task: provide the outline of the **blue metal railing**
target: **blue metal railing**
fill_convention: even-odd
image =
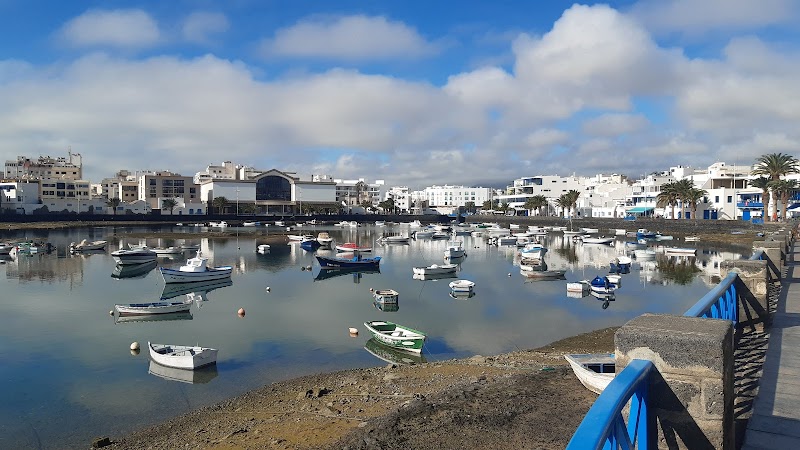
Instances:
[[[618,449],[647,448],[649,437],[649,424],[647,411],[649,375],[654,366],[651,361],[635,359],[612,380],[597,399],[586,415],[567,446],[567,450],[604,449]],[[623,420],[622,411],[630,399],[631,403],[627,423]]]
[[[736,282],[738,275],[736,272],[730,272],[726,278],[704,296],[694,305],[684,313],[684,316],[693,317],[723,319],[732,321],[735,328],[738,321],[738,308]]]

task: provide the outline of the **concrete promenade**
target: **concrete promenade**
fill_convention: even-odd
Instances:
[[[769,342],[757,395],[753,406],[752,415],[748,422],[742,449],[747,450],[774,449],[800,449],[800,249],[793,244],[786,257],[786,269],[782,282],[781,292],[770,330]]]

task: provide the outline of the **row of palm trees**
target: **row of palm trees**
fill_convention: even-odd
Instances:
[[[800,173],[800,162],[796,157],[782,153],[771,153],[758,157],[751,173],[760,177],[750,181],[749,185],[762,190],[763,208],[763,216],[766,221],[768,217],[767,200],[771,198],[772,209],[773,213],[772,220],[777,220],[777,201],[780,196],[782,208],[781,219],[786,220],[789,200],[800,187],[796,180],[782,180],[783,176]]]
[[[662,208],[671,207],[671,217],[675,219],[675,207],[680,205],[681,216],[686,218],[685,209],[687,206],[692,210],[691,216],[696,219],[697,207],[697,203],[706,196],[709,195],[707,191],[702,189],[696,188],[691,180],[687,179],[667,183],[661,186],[661,190],[656,199],[656,206]]]

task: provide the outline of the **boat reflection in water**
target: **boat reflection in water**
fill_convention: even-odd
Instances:
[[[395,312],[399,310],[399,302],[389,303],[383,303],[375,301],[374,300],[373,304],[375,307],[377,309],[384,312]]]
[[[209,382],[213,379],[217,377],[218,373],[216,364],[212,364],[207,366],[192,370],[181,369],[164,366],[151,360],[150,361],[148,373],[170,381],[177,381],[192,384],[204,384]]]
[[[477,294],[472,290],[468,291],[452,291],[452,289],[448,295],[452,298],[454,299],[461,300],[468,299],[473,297]]]
[[[114,268],[111,275],[114,278],[122,279],[123,278],[141,278],[146,276],[151,271],[157,267],[157,261],[151,261],[140,264],[129,264],[123,265],[117,264]]]
[[[320,281],[340,276],[349,275],[353,275],[353,283],[359,283],[364,274],[379,274],[381,270],[372,268],[368,269],[355,267],[357,268],[335,268],[323,269],[315,276],[314,281]]]
[[[425,363],[427,362],[426,358],[420,353],[410,352],[388,347],[380,343],[373,338],[370,338],[366,343],[364,348],[371,354],[384,361],[391,363],[402,365],[409,365]]]
[[[598,299],[598,300],[603,301],[602,308],[603,309],[607,309],[610,304],[611,301],[615,301],[615,294],[613,293],[608,294],[591,291],[591,295]]]
[[[198,308],[201,302],[208,300],[207,294],[212,291],[221,288],[233,285],[230,279],[218,280],[201,282],[179,283],[172,283],[166,284],[161,295],[161,300],[166,300],[183,295],[187,295],[187,301],[196,301]]]
[[[429,275],[417,274],[412,274],[412,278],[416,280],[432,280],[453,279],[459,276],[455,273],[447,273],[445,274],[433,274]]]
[[[115,324],[118,323],[141,322],[167,321],[176,320],[191,320],[194,318],[190,312],[183,311],[185,312],[164,313],[160,314],[119,316],[115,314],[114,319]]]

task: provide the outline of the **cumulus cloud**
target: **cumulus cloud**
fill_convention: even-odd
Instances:
[[[316,18],[305,19],[290,27],[278,30],[273,38],[265,40],[261,43],[262,53],[266,56],[278,56],[308,58],[324,58],[353,61],[362,60],[411,59],[434,54],[439,50],[436,45],[428,42],[413,29],[401,22],[391,21],[384,17],[357,15],[353,16]]]
[[[644,0],[632,6],[630,13],[647,26],[647,28],[657,33],[672,33],[677,32],[689,35],[699,35],[722,30],[750,30],[765,26],[782,25],[793,25],[800,15],[800,4],[792,0]]]
[[[582,129],[585,134],[598,137],[603,136],[615,136],[624,135],[644,129],[649,123],[648,119],[642,115],[638,114],[605,114],[585,121],[582,126]]]
[[[60,33],[67,43],[76,47],[96,47],[139,48],[150,47],[158,42],[160,38],[160,32],[157,24],[146,12],[136,9],[126,10],[90,10],[66,23],[62,28]]]
[[[192,13],[185,18],[182,27],[183,38],[187,41],[195,43],[204,44],[211,42],[214,36],[219,34],[228,30],[229,26],[229,22],[226,16],[221,13],[205,12],[200,11]]]

